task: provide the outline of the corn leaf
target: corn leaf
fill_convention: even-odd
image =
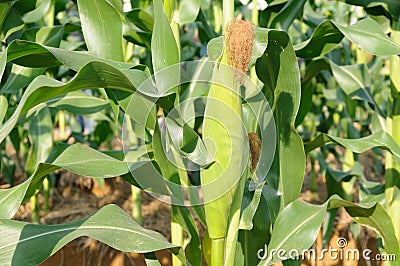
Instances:
[[[295,200],[284,208],[275,221],[274,229],[271,236],[271,240],[268,245],[268,249],[264,250],[265,253],[260,254],[266,257],[257,265],[270,265],[281,260],[285,260],[291,258],[286,254],[277,259],[277,256],[273,256],[272,250],[282,250],[288,252],[294,249],[297,250],[308,249],[313,243],[316,238],[323,220],[326,210],[326,206],[319,206],[310,204],[299,200]],[[303,233],[307,231],[307,235]]]
[[[179,56],[177,44],[171,28],[169,23],[167,17],[164,12],[163,7],[161,0],[154,0],[154,25],[152,38],[151,42],[152,52],[152,58],[154,73],[160,71],[165,68],[173,65],[179,63]],[[161,84],[156,85],[161,86]]]
[[[30,175],[35,171],[39,163],[45,162],[51,151],[53,144],[53,125],[50,112],[48,108],[43,108],[45,109],[40,110],[38,114],[31,120],[30,126],[28,132],[28,137],[31,143],[31,146],[28,155],[26,163],[26,172]]]
[[[346,139],[333,136],[326,134],[322,134],[318,136],[313,140],[305,144],[305,149],[307,153],[316,148],[324,145],[328,143],[334,142],[343,146],[347,148],[356,153],[361,153],[367,150],[374,148],[381,148],[390,151],[393,155],[397,163],[400,163],[400,148],[393,138],[386,131],[380,130],[367,137],[356,139]]]
[[[7,16],[9,9],[11,5],[11,1],[6,1],[8,2],[1,2],[0,5],[0,33],[1,33],[3,28],[3,24]]]
[[[35,9],[26,13],[22,16],[23,21],[26,23],[33,23],[38,21],[44,17],[48,12],[51,6],[51,0],[43,0],[37,2],[38,4]]]
[[[33,79],[39,75],[44,73],[45,68],[28,68],[21,66],[13,64],[10,75],[0,90],[1,93],[15,93],[21,89],[26,87]],[[34,42],[53,47],[59,47],[64,31],[64,26],[57,26],[55,27],[49,27],[31,28],[23,32],[21,39]]]
[[[71,92],[61,96],[51,99],[44,104],[49,107],[67,111],[74,114],[91,114],[99,112],[109,106],[109,101],[97,97],[91,96],[83,92],[75,91],[76,92]],[[38,104],[34,109],[41,107]]]
[[[6,52],[0,52],[0,80],[3,76],[4,72],[7,61],[6,58],[7,60]]]
[[[88,236],[96,239],[114,248],[127,252],[133,252],[146,253],[166,249],[175,254],[184,262],[183,256],[179,254],[181,252],[180,248],[168,242],[163,236],[156,232],[145,229],[139,225],[127,214],[121,209],[115,205],[109,205],[104,207],[89,217],[77,221],[64,224],[54,225],[36,225],[17,221],[0,219],[0,231],[3,237],[0,246],[0,256],[4,265],[36,265],[42,262],[69,242],[81,236]]]
[[[347,27],[333,21],[327,20],[321,23],[315,30],[311,38],[306,41],[295,46],[297,56],[305,58],[314,58],[327,53],[336,48],[343,38],[345,37],[359,47],[370,53],[383,56],[400,54],[400,46],[388,37],[382,30],[379,24],[370,18],[361,20],[354,24]]]
[[[243,196],[241,224],[241,230],[239,230],[238,240],[236,252],[235,263],[237,260],[239,265],[256,265],[259,261],[257,255],[257,251],[264,248],[266,243],[268,243],[270,239],[271,216],[269,215],[270,211],[268,208],[267,199],[265,196],[267,187],[261,183],[257,189],[251,192],[247,187]]]
[[[19,105],[12,116],[3,126],[0,135],[1,142],[7,134],[11,131],[20,116],[27,112],[36,105],[44,102],[65,93],[82,89],[94,87],[103,87],[115,89],[123,91],[130,92],[130,96],[143,81],[146,78],[143,72],[135,69],[122,72],[112,66],[98,61],[90,62],[78,72],[74,79],[65,84],[44,76],[39,76],[32,82],[23,96]],[[144,91],[140,93],[149,94],[151,98],[164,96],[169,93],[158,91],[153,87],[146,86],[142,88],[148,92]],[[122,106],[125,110],[127,107],[123,105]]]
[[[150,33],[153,31],[154,23],[154,18],[149,13],[142,9],[136,8],[134,8],[126,14],[126,19],[127,17],[128,22],[132,23],[142,30]]]
[[[371,88],[371,76],[365,64],[343,66],[339,66],[331,61],[330,63],[333,74],[335,79],[341,88],[351,99],[356,100],[362,100],[367,102],[373,105],[375,110],[382,116],[384,117],[386,116],[382,110],[379,107],[372,95],[370,90]]]
[[[134,64],[121,62],[94,56],[87,52],[80,52],[51,47],[28,41],[20,40],[13,40],[7,48],[7,53],[6,58],[7,62],[13,61],[12,62],[22,66],[37,68],[38,67],[53,67],[63,65],[76,71],[78,71],[87,64],[93,61],[98,61],[107,63],[117,68],[125,70],[129,69],[135,66]]]
[[[328,210],[344,207],[350,215],[357,223],[368,226],[376,230],[383,238],[385,251],[389,254],[400,254],[399,245],[395,236],[393,224],[384,208],[378,203],[363,203],[357,204],[346,201],[335,195],[328,199],[324,205],[319,206],[310,204],[297,199],[283,209],[277,218],[272,235],[271,240],[266,251],[268,254],[259,253],[265,256],[258,265],[270,265],[281,260],[287,259],[296,257],[297,253],[301,255],[302,250],[307,250],[312,244],[316,238],[324,217],[325,212]],[[278,250],[283,250],[278,259],[277,252]],[[390,262],[399,266],[400,262]],[[297,250],[297,252],[290,254],[292,250]]]
[[[302,12],[303,7],[306,2],[306,0],[289,0],[284,7],[273,20],[271,23],[270,27],[287,31],[291,25],[292,25],[295,18],[299,16]]]
[[[107,178],[122,175],[141,167],[149,163],[148,161],[133,162],[116,159],[93,149],[77,144],[70,146],[56,146],[52,151],[46,163],[39,163],[31,177],[24,182],[17,186],[9,189],[4,189],[0,190],[0,209],[1,217],[10,219],[14,215],[22,201],[28,199],[37,192],[35,191],[40,188],[46,175],[58,169],[62,168],[83,176],[89,176],[99,178]]]
[[[370,8],[382,6],[392,14],[394,18],[396,18],[400,16],[400,2],[399,2],[395,0],[382,0],[378,1],[372,0],[340,0],[352,5],[356,5],[365,7]]]
[[[14,216],[23,200],[26,191],[30,183],[31,182],[24,182],[14,187],[7,189],[0,189],[0,219],[10,219]]]
[[[176,21],[180,24],[187,24],[193,22],[196,18],[200,9],[201,0],[181,0],[179,4],[179,7],[175,16],[176,16]]]
[[[302,141],[294,127],[294,121],[299,108],[301,88],[300,87],[300,76],[294,51],[287,34],[279,31],[270,31],[268,34],[268,45],[263,56],[258,59],[256,63],[256,70],[258,76],[264,84],[266,97],[273,95],[271,108],[273,112],[276,125],[276,132],[278,141],[273,164],[267,178],[268,181],[274,189],[281,192],[282,208],[297,198],[300,192],[304,176],[305,156]],[[286,166],[290,163],[291,167]]]
[[[77,0],[78,5],[79,15],[81,20],[82,28],[88,50],[92,52],[99,57],[103,58],[112,59],[116,61],[124,61],[122,42],[122,21],[116,9],[106,0],[93,1],[87,0]]]

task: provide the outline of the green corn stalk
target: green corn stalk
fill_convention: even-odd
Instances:
[[[43,181],[43,188],[44,198],[43,209],[45,213],[48,213],[49,209],[49,205],[50,193],[51,195],[50,190],[51,188],[49,179],[47,176]]]
[[[40,215],[39,211],[39,207],[38,194],[34,194],[30,199],[31,213],[31,219],[32,223],[39,223]]]
[[[48,213],[49,209],[49,202],[51,191],[51,187],[49,179],[49,177],[46,177],[43,182],[43,190],[44,198],[43,209],[45,213]],[[55,2],[56,1],[52,0],[50,6],[49,12],[45,15],[43,19],[46,26],[52,27],[54,26],[55,10]],[[65,122],[65,115],[64,111],[59,111],[59,117],[60,132],[60,136],[61,140],[66,138]],[[37,221],[35,222],[39,222],[39,207],[38,202],[36,202],[37,206],[37,210],[35,216],[37,215]],[[37,197],[36,200],[37,201]]]
[[[131,203],[132,210],[132,216],[135,220],[137,222],[141,225],[143,224],[142,212],[141,203],[142,203],[141,190],[135,186],[131,185],[131,194],[132,204]],[[130,119],[126,119],[126,125],[128,130],[129,139],[132,137],[136,137],[136,136],[132,128],[132,124]],[[138,138],[133,140],[134,141],[138,142]]]
[[[211,265],[223,265],[225,241],[228,224],[227,219],[236,189],[236,185],[231,188],[226,194],[214,201],[208,202],[216,193],[216,189],[222,190],[232,186],[232,182],[240,178],[242,161],[241,155],[244,147],[243,142],[243,134],[241,131],[242,126],[239,117],[241,117],[241,99],[239,95],[228,88],[214,83],[211,86],[208,97],[214,100],[208,102],[205,111],[205,116],[203,124],[203,137],[210,151],[215,145],[215,163],[210,167],[202,171],[201,176],[205,203],[205,209],[208,231],[211,241]],[[232,85],[234,85],[234,79],[233,74],[228,70],[217,67],[214,72],[213,82],[222,79],[230,81]],[[219,177],[219,186],[225,187],[203,186],[216,180]],[[227,57],[225,51],[221,63],[227,63]],[[207,139],[211,139],[213,143],[207,142]],[[237,90],[239,86],[231,86]]]
[[[203,138],[208,150],[214,151],[214,157],[215,163],[207,169],[203,169],[201,173],[201,182],[203,186],[203,190],[205,205],[204,205],[206,217],[208,233],[211,240],[211,265],[224,265],[225,259],[225,253],[227,242],[227,233],[230,223],[234,223],[238,221],[235,217],[239,214],[234,209],[241,204],[237,203],[233,204],[236,193],[242,193],[238,190],[238,186],[241,182],[236,183],[234,182],[241,179],[243,152],[245,148],[244,140],[245,136],[242,127],[242,116],[240,90],[240,81],[235,75],[232,70],[217,64],[214,70],[213,77],[213,81],[208,96],[203,125]],[[224,28],[230,23],[233,17],[233,1],[223,1],[223,20]],[[221,60],[221,64],[228,65],[228,57],[227,46],[226,43]],[[218,179],[217,185],[206,185]],[[220,195],[224,195],[216,199],[212,199],[216,195]],[[224,84],[228,87],[226,87],[219,84]]]
[[[140,189],[135,186],[131,185],[131,190],[132,196],[131,194],[132,204],[132,216],[138,224],[143,225],[143,220],[141,210],[142,210],[141,205],[142,204],[141,189]]]
[[[131,213],[132,217],[138,224],[143,225],[142,208],[141,203],[142,205],[142,202],[141,189],[133,185],[131,185],[131,199],[132,201],[131,206],[132,210]],[[133,130],[132,123],[130,119],[126,119],[125,121],[128,135],[129,137],[128,138],[132,144],[136,144],[138,148],[140,145],[140,141]],[[134,53],[134,46],[132,43],[128,43],[124,40],[124,52],[125,62],[129,62],[132,58]]]
[[[355,161],[354,162],[354,157],[353,153],[350,149],[346,148],[343,160],[342,170],[345,171],[350,171],[354,165]],[[342,186],[343,189],[345,194],[343,195],[345,199],[349,201],[353,201],[353,189],[355,181],[355,179],[354,177],[351,181],[347,182],[342,182],[341,186]]]
[[[385,191],[386,201],[386,207],[390,216],[391,216],[396,232],[396,237],[400,242],[400,215],[398,211],[400,207],[400,166],[395,161],[392,155],[388,153],[386,164],[386,187]],[[388,132],[391,134],[398,144],[400,144],[400,76],[397,74],[400,73],[400,60],[396,54],[390,57],[390,77],[392,89],[393,101],[392,113],[391,120],[388,115],[387,124]],[[393,19],[391,39],[400,45],[400,18]]]
[[[58,113],[59,127],[59,136],[61,140],[63,140],[67,137],[66,132],[66,121],[65,112],[64,110],[60,110]]]
[[[212,1],[212,8],[214,23],[214,30],[215,32],[219,32],[222,26],[222,11],[220,5],[221,4],[217,1]]]
[[[252,0],[253,6],[252,12],[251,14],[251,18],[252,22],[254,25],[258,25],[258,18],[259,14],[257,13],[259,13],[258,8],[258,0]]]

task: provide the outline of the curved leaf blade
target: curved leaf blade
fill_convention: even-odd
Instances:
[[[292,24],[295,19],[302,13],[302,10],[306,2],[306,0],[289,0],[282,10],[279,13],[273,20],[270,27],[273,28],[281,29],[287,31]]]
[[[144,9],[134,8],[126,14],[126,18],[127,18],[129,22],[134,24],[142,30],[150,33],[153,31],[154,23],[154,18],[147,12]]]
[[[267,252],[264,256],[268,255],[265,260],[263,260],[257,265],[270,265],[280,260],[277,256],[272,253],[273,250],[284,250],[286,253],[292,250],[297,250],[301,251],[310,247],[316,238],[323,220],[325,214],[326,208],[324,205],[320,206],[310,204],[300,200],[296,200],[285,207],[276,220],[270,243],[269,243]],[[285,254],[287,260],[290,254]]]
[[[39,3],[39,5],[33,10],[24,14],[22,17],[23,21],[26,23],[33,23],[38,21],[44,17],[48,12],[51,6],[51,0],[41,0],[43,1],[38,1]]]
[[[118,176],[126,174],[150,163],[149,161],[124,161],[124,157],[120,160],[107,155],[88,147],[78,144],[70,146],[63,145],[55,147],[46,162],[38,164],[32,176],[24,182],[17,186],[9,189],[4,189],[0,190],[0,208],[1,218],[5,218],[10,219],[16,212],[20,204],[25,200],[29,199],[41,186],[46,175],[58,169],[63,168],[67,170],[83,176],[88,176],[96,178],[106,178]]]
[[[307,58],[314,58],[327,53],[337,47],[341,40],[345,37],[364,50],[373,54],[384,56],[400,54],[400,46],[388,37],[382,30],[377,22],[370,18],[361,20],[354,24],[347,27],[333,21],[327,20],[321,23],[315,30],[310,39],[302,43],[295,45],[296,54],[300,57]]]
[[[102,58],[113,59],[117,61],[124,61],[122,42],[122,22],[117,10],[106,0],[99,0],[95,1],[85,0],[77,0],[78,5],[79,15],[81,20],[83,33],[85,38],[85,41],[89,51]]]
[[[176,14],[175,15],[174,19],[181,25],[186,24],[193,22],[196,18],[200,9],[201,0],[181,0],[179,4],[179,7]]]
[[[45,102],[65,93],[93,87],[102,88],[110,88],[133,93],[140,84],[141,80],[143,80],[144,73],[137,70],[133,70],[121,72],[121,71],[105,63],[95,61],[85,65],[71,81],[65,84],[47,77],[45,76],[39,76],[31,83],[21,99],[20,103],[12,116],[0,128],[0,142],[2,142],[11,131],[20,117],[38,104]]]
[[[54,108],[67,111],[74,114],[93,114],[99,112],[109,106],[109,101],[92,96],[89,95],[83,92],[75,91],[76,92],[67,93],[66,95],[55,98],[46,102],[46,105],[52,108]]]
[[[297,198],[300,192],[304,176],[305,154],[304,156],[303,142],[294,127],[294,123],[300,103],[301,92],[300,75],[295,54],[288,35],[284,31],[268,31],[268,45],[264,55],[257,60],[256,65],[256,70],[258,76],[264,84],[266,97],[273,94],[273,100],[272,108],[277,129],[276,130],[278,140],[276,149],[274,162],[270,171],[268,182],[276,185],[275,189],[280,191],[282,195],[282,208]],[[286,167],[288,161],[291,163],[292,167]]]
[[[104,207],[92,215],[84,219],[65,224],[55,225],[45,225],[29,224],[22,222],[10,220],[0,220],[0,231],[3,237],[0,246],[0,255],[3,264],[10,265],[37,265],[43,261],[69,242],[81,236],[88,236],[96,239],[114,248],[127,252],[135,252],[144,253],[151,252],[163,249],[167,249],[178,256],[184,263],[184,259],[180,252],[180,248],[168,242],[163,236],[156,232],[142,228],[127,214],[121,209],[115,205],[109,205]]]
[[[271,238],[265,254],[259,253],[264,256],[258,265],[270,265],[275,262],[277,262],[284,257],[288,259],[294,254],[296,255],[309,248],[316,238],[324,217],[326,211],[329,210],[344,207],[349,214],[357,223],[368,226],[376,230],[383,238],[385,251],[389,254],[395,254],[396,257],[400,255],[400,247],[394,233],[394,227],[392,222],[384,208],[378,203],[369,202],[357,204],[346,201],[335,195],[326,201],[324,205],[319,206],[309,204],[298,199],[286,206],[277,218]],[[390,265],[400,265],[400,261],[393,261]],[[291,252],[296,249],[298,252]]]
[[[400,164],[400,147],[392,137],[386,132],[382,130],[380,130],[367,137],[356,139],[347,139],[341,138],[326,134],[322,134],[318,136],[313,140],[305,144],[305,149],[307,153],[316,148],[324,145],[328,143],[333,142],[337,143],[349,149],[354,152],[358,153],[362,153],[369,149],[376,148],[381,148],[389,151],[393,154],[396,161]]]

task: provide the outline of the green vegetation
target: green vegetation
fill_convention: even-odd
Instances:
[[[310,248],[322,226],[324,245],[330,239],[337,208],[344,208],[356,224],[368,226],[377,232],[381,254],[394,254],[398,259],[387,264],[400,266],[400,2],[392,0],[378,1],[347,0],[339,1],[297,0],[268,0],[264,9],[251,8],[259,2],[188,0],[24,0],[4,1],[0,2],[0,181],[10,186],[0,190],[0,265],[38,265],[75,238],[89,236],[121,251],[144,253],[147,265],[160,265],[153,252],[165,249],[172,252],[172,265],[202,265],[202,259],[209,265],[270,265],[281,260],[286,265],[300,265],[300,258],[274,253],[273,250],[300,251]],[[47,211],[52,188],[56,184],[54,174],[59,168],[99,180],[120,176],[132,185],[132,217],[115,205],[108,205],[86,218],[66,224],[38,225],[40,207]],[[171,242],[160,234],[141,227],[141,191],[153,192],[157,198],[171,202]],[[318,198],[319,206],[300,199],[307,163],[313,165],[309,171],[311,192],[317,193],[315,163],[319,165],[318,173],[325,175],[327,198]],[[375,180],[370,180],[362,169],[358,154],[371,150]],[[32,224],[12,219],[20,206],[29,201],[32,209]],[[111,140],[116,136],[121,137],[123,149],[116,149]],[[15,174],[19,168],[25,180],[16,185]],[[197,220],[206,228],[205,237],[200,237]],[[268,249],[262,261],[257,255],[266,245]],[[40,206],[38,199],[40,192],[45,196],[44,206]],[[81,124],[82,119],[90,119],[93,128]]]

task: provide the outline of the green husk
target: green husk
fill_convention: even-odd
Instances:
[[[237,222],[237,219],[229,219],[231,212],[232,203],[235,197],[235,193],[243,193],[237,190],[238,184],[247,165],[248,158],[243,158],[244,150],[249,148],[245,140],[247,136],[242,123],[242,114],[240,88],[244,73],[247,69],[252,47],[253,37],[253,29],[250,23],[237,20],[227,26],[224,38],[224,52],[220,62],[215,66],[212,83],[208,96],[203,125],[203,138],[209,151],[213,152],[215,163],[207,169],[202,170],[201,177],[204,197],[206,218],[208,231],[211,242],[211,265],[223,265],[225,254],[224,254],[229,221]]]

